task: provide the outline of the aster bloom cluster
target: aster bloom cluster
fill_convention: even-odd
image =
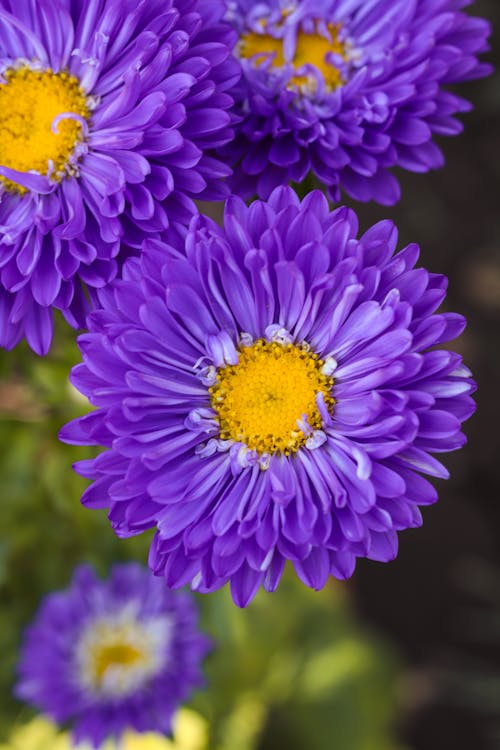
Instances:
[[[69,590],[48,598],[25,643],[18,694],[61,722],[72,721],[76,737],[98,744],[131,728],[169,732],[173,709],[200,680],[199,663],[208,646],[197,632],[191,602],[167,590],[187,585],[204,594],[230,583],[235,603],[245,607],[260,587],[275,591],[288,560],[304,584],[319,590],[331,576],[349,578],[359,557],[386,562],[397,555],[398,531],[421,525],[420,507],[438,499],[431,479],[449,475],[435,455],[463,446],[462,423],[474,412],[474,381],[458,355],[442,347],[464,330],[462,316],[438,311],[446,294],[447,279],[416,266],[419,250],[412,244],[397,252],[397,229],[384,220],[359,236],[356,213],[343,207],[333,210],[321,191],[300,200],[288,183],[301,183],[312,171],[335,202],[343,190],[357,200],[392,204],[400,198],[394,166],[422,173],[444,163],[434,136],[459,134],[462,126],[456,116],[471,107],[447,86],[486,75],[491,68],[478,58],[488,47],[489,24],[464,12],[469,0],[75,0],[0,0],[0,345],[11,349],[24,337],[37,354],[46,354],[51,344],[53,309],[60,309],[71,326],[88,329],[78,340],[83,360],[72,372],[72,383],[96,408],[63,428],[60,439],[73,444],[99,446],[105,450],[75,467],[91,482],[82,499],[89,508],[107,508],[114,531],[124,537],[155,528],[149,563],[158,581],[135,566],[116,568],[108,582],[99,582],[88,568],[79,569]],[[194,199],[228,199],[222,228],[199,214]]]
[[[318,590],[331,575],[344,579],[352,574],[358,556],[386,562],[397,554],[397,531],[421,525],[419,506],[435,502],[436,491],[423,475],[444,478],[449,474],[433,454],[454,450],[465,443],[460,424],[474,411],[474,382],[458,354],[432,348],[459,336],[465,324],[460,314],[435,312],[446,296],[446,278],[414,267],[420,251],[412,244],[395,254],[398,232],[390,221],[381,222],[359,237],[355,212],[342,207],[331,212],[325,196],[316,190],[300,202],[292,188],[277,188],[266,203],[257,201],[248,208],[238,197],[228,200],[223,229],[204,217],[195,217],[184,240],[173,233],[165,242],[146,240],[141,257],[126,262],[122,278],[99,293],[100,309],[88,315],[88,332],[78,339],[84,362],[73,369],[71,381],[97,409],[64,427],[60,437],[67,442],[105,446],[106,450],[94,459],[77,464],[77,471],[93,480],[82,501],[90,508],[110,507],[110,520],[119,535],[126,536],[156,526],[149,564],[172,588],[188,584],[198,592],[212,592],[229,581],[235,603],[245,607],[262,583],[269,592],[277,587],[287,559],[305,584]]]
[[[195,211],[193,197],[221,198],[225,190],[221,180],[229,174],[229,167],[208,152],[232,139],[232,98],[227,92],[239,76],[239,66],[231,54],[236,34],[224,20],[225,2],[219,0],[0,0],[0,345],[11,349],[23,336],[38,354],[46,354],[52,339],[52,308],[58,308],[73,327],[83,327],[93,293],[117,275],[123,257],[138,250],[145,236],[184,224]]]
[[[172,593],[145,569],[133,563],[114,566],[108,581],[99,580],[88,566],[82,566],[76,570],[71,584],[67,590],[47,596],[35,620],[26,633],[19,669],[18,696],[37,707],[59,723],[70,722],[75,743],[87,742],[98,748],[109,738],[120,739],[126,730],[171,732],[172,717],[180,703],[186,699],[194,688],[202,685],[201,662],[209,647],[209,640],[198,631],[195,607],[188,593]]]
[[[467,101],[447,89],[448,85],[482,77],[492,69],[477,56],[488,49],[489,23],[462,12],[471,0],[268,0],[256,3],[251,0],[230,0],[227,17],[240,35],[237,50],[243,75],[235,90],[236,110],[242,120],[233,139],[220,152],[234,167],[231,189],[244,197],[267,198],[273,188],[293,181],[299,183],[311,172],[325,185],[332,200],[339,201],[342,190],[355,199],[391,205],[400,198],[399,182],[390,169],[397,166],[418,173],[444,166],[443,154],[433,138],[459,134],[463,127],[455,115],[472,109]]]

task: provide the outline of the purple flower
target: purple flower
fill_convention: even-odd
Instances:
[[[28,628],[22,649],[16,694],[58,722],[71,723],[75,743],[86,741],[98,747],[109,737],[119,739],[125,730],[171,732],[172,717],[181,702],[187,699],[193,688],[202,684],[201,661],[209,647],[209,640],[198,631],[195,607],[189,594],[171,592],[148,571],[135,564],[122,564],[114,567],[108,580],[100,581],[89,566],[77,567],[70,588],[46,597],[32,625]]]
[[[238,54],[244,76],[234,90],[237,115],[242,118],[235,139],[219,152],[234,166],[232,189],[246,198],[256,194],[265,199],[276,186],[302,181],[310,171],[326,185],[331,199],[339,201],[341,188],[358,201],[375,201],[388,206],[398,201],[401,189],[390,168],[397,166],[418,173],[443,166],[444,158],[433,137],[457,135],[463,127],[454,115],[471,110],[470,103],[446,89],[448,85],[488,75],[492,67],[478,61],[478,54],[488,50],[489,22],[466,15],[461,9],[471,0],[267,0],[257,3],[252,0],[231,0],[228,15],[239,35]]]
[[[224,20],[225,2],[219,0],[0,0],[0,345],[11,349],[25,336],[38,355],[48,352],[52,336],[52,308],[58,308],[73,327],[82,327],[89,307],[88,297],[116,276],[120,259],[138,250],[145,236],[186,223],[195,211],[193,197],[218,199],[227,193],[221,182],[231,170],[210,152],[232,139],[232,98],[227,92],[239,77],[239,66],[231,56],[236,34]]]
[[[420,251],[412,244],[395,255],[398,230],[387,220],[373,226],[359,240],[356,214],[344,207],[330,212],[326,198],[316,190],[300,203],[292,188],[277,188],[266,203],[257,201],[248,207],[237,197],[227,203],[224,230],[202,216],[193,219],[184,243],[147,241],[140,259],[128,260],[121,280],[100,294],[101,309],[89,314],[89,332],[78,339],[84,362],[73,369],[72,382],[97,409],[64,427],[60,438],[69,443],[107,447],[97,458],[77,464],[77,471],[94,481],[82,498],[88,508],[110,507],[110,519],[117,534],[126,536],[156,525],[149,565],[174,588],[189,583],[194,590],[210,592],[230,581],[234,602],[244,607],[262,583],[269,592],[277,587],[286,559],[291,561],[304,584],[321,589],[330,575],[345,579],[352,574],[357,556],[386,562],[397,555],[397,531],[422,524],[419,506],[435,502],[438,493],[422,474],[445,479],[449,472],[432,454],[458,449],[466,442],[460,424],[474,412],[474,382],[458,354],[432,348],[460,335],[466,322],[459,314],[435,312],[445,297],[447,278],[414,267]]]

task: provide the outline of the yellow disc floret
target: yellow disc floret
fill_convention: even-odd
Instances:
[[[118,642],[105,645],[96,649],[93,655],[93,664],[94,676],[96,684],[102,684],[104,678],[108,670],[117,668],[127,667],[142,662],[144,659],[142,652],[131,644]]]
[[[240,346],[238,363],[218,369],[216,382],[210,389],[212,407],[216,413],[220,426],[220,439],[244,443],[250,449],[262,454],[282,453],[288,455],[298,450],[306,441],[311,431],[322,428],[322,419],[317,403],[317,395],[322,393],[327,408],[332,410],[334,402],[332,396],[333,378],[321,372],[325,361],[305,346],[272,342],[260,339],[249,346]]]
[[[345,82],[340,71],[329,59],[330,54],[338,55],[344,59],[348,59],[345,45],[340,39],[340,25],[327,24],[328,36],[318,33],[309,33],[299,30],[297,36],[294,56],[290,62],[296,70],[306,64],[314,66],[323,76],[326,88],[331,91],[339,87]],[[254,58],[255,65],[259,68],[272,54],[271,68],[281,68],[285,63],[282,38],[277,38],[267,33],[259,33],[251,32],[242,36],[239,47],[239,53],[242,58]],[[314,79],[303,75],[294,75],[288,84],[300,88],[314,85]]]
[[[82,124],[76,119],[68,117],[57,121],[58,117],[66,113],[71,113],[87,119],[90,115],[86,98],[77,78],[66,72],[55,73],[50,70],[39,71],[26,67],[7,70],[4,75],[6,83],[0,84],[0,165],[22,172],[35,172],[46,175],[50,173],[52,179],[58,181],[70,171],[69,161],[77,143],[83,139]],[[8,189],[23,193],[27,190],[16,183],[0,177]]]
[[[92,623],[84,633],[77,645],[77,661],[82,684],[93,693],[121,696],[129,694],[154,674],[161,665],[162,654],[165,650],[165,639],[168,633],[162,623],[154,624],[149,627],[136,621],[133,617],[129,618],[126,614],[117,620],[103,620]]]
[[[251,32],[242,36],[239,46],[239,52],[241,57],[246,59],[255,58],[255,64],[258,66],[262,64],[268,56],[273,55],[272,66],[276,68],[284,65],[285,61],[283,53],[283,42],[281,38],[276,38],[268,34],[260,34]]]

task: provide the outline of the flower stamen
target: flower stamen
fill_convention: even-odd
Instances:
[[[66,72],[54,73],[51,69],[40,71],[26,66],[7,70],[4,74],[5,83],[0,84],[0,165],[21,172],[36,172],[43,175],[49,175],[51,180],[57,182],[72,171],[71,158],[78,143],[82,142],[87,130],[84,126],[90,115],[88,102],[77,78]],[[26,188],[0,175],[0,180],[8,190],[24,194]]]
[[[211,404],[220,426],[219,439],[242,443],[260,455],[279,453],[287,455],[295,452],[308,441],[314,432],[321,429],[323,422],[317,403],[318,394],[323,394],[324,401],[331,412],[335,402],[331,395],[334,379],[322,372],[324,361],[306,346],[281,343],[259,339],[249,346],[240,346],[238,363],[218,369],[216,383],[210,388]]]
[[[310,72],[313,68],[322,75],[326,89],[332,91],[338,88],[346,82],[342,68],[348,60],[347,46],[341,39],[341,25],[330,23],[326,26],[327,34],[320,33],[318,27],[315,33],[308,33],[301,29],[297,33],[294,56],[290,61],[285,58],[284,45],[284,39],[265,32],[266,25],[263,26],[263,33],[250,32],[242,36],[239,45],[239,55],[245,59],[252,59],[255,67],[261,67],[267,60],[271,59],[270,68],[275,69],[281,68],[290,62],[296,72],[289,81],[288,87],[297,88],[302,91],[315,90],[317,86],[317,79],[309,72],[300,72],[306,65]]]
[[[77,650],[81,683],[94,694],[113,696],[125,696],[134,691],[162,667],[157,655],[163,651],[165,640],[168,635],[168,626],[161,622],[152,626],[144,625],[131,619],[113,620],[103,619],[92,624],[83,635]]]

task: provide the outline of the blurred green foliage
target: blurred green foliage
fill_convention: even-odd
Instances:
[[[396,664],[388,645],[363,632],[350,610],[347,585],[333,584],[318,595],[302,586],[289,571],[276,595],[261,592],[246,611],[236,609],[227,590],[198,598],[204,628],[214,640],[214,649],[207,661],[207,689],[196,694],[192,705],[209,721],[209,750],[401,750],[393,737],[398,708],[395,699]],[[91,450],[62,445],[57,439],[58,430],[67,421],[89,408],[68,382],[69,368],[80,359],[71,331],[59,326],[51,354],[41,360],[22,345],[12,352],[0,352],[0,474],[2,484],[0,558],[0,736],[6,736],[15,725],[29,718],[33,713],[12,698],[17,652],[23,628],[30,622],[43,594],[66,586],[77,563],[91,561],[104,576],[113,562],[134,558],[146,563],[150,534],[119,541],[110,529],[105,512],[89,512],[78,502],[86,483],[70,469],[74,461],[92,456]]]
[[[209,690],[196,696],[195,707],[208,718],[212,730],[210,747],[219,750],[278,750],[396,750],[397,744],[390,738],[394,718],[395,663],[386,645],[362,634],[349,608],[349,603],[344,586],[333,584],[320,593],[311,591],[302,585],[289,570],[277,592],[273,596],[261,591],[245,612],[234,608],[227,589],[205,598],[202,605],[204,627],[215,637],[217,647],[208,662]]]

